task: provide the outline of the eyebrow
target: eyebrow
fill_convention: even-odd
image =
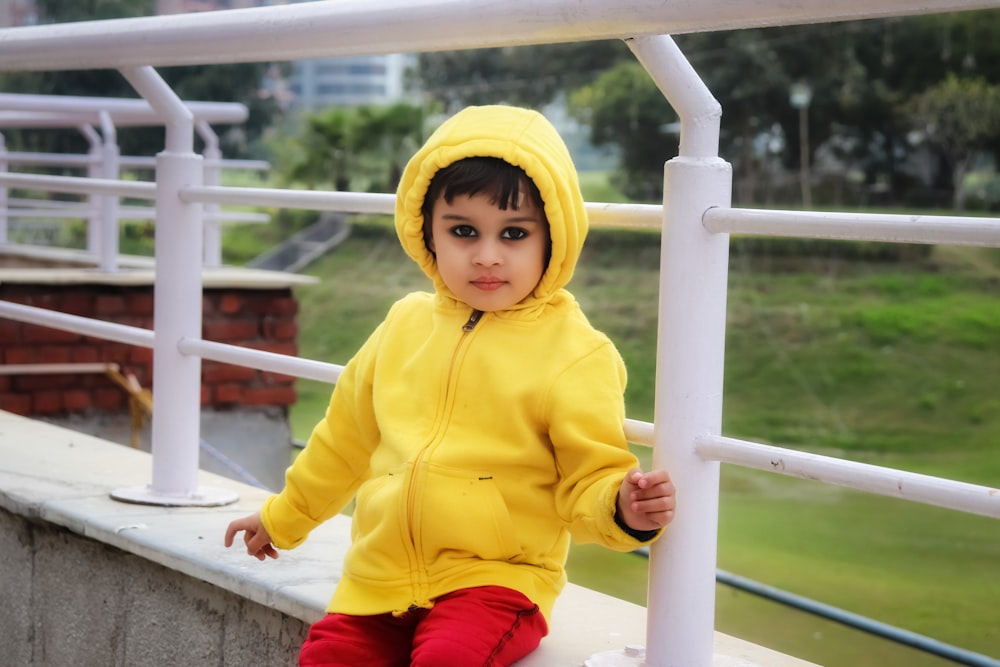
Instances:
[[[544,224],[542,220],[536,217],[528,216],[515,216],[504,220],[504,224],[532,224],[539,225]],[[441,220],[470,222],[475,220],[473,218],[456,213],[445,213],[440,216]]]

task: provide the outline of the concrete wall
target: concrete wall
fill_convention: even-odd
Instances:
[[[3,592],[3,603],[0,607],[0,632],[5,648],[0,664],[22,666],[162,667],[170,665],[229,667],[296,665],[297,652],[308,628],[306,623],[189,576],[45,522],[36,522],[0,509],[0,588]]]

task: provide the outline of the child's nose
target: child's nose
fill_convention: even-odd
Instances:
[[[474,260],[478,265],[487,266],[493,266],[501,263],[502,257],[500,243],[489,239],[485,239],[477,244]]]

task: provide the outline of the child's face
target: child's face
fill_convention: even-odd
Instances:
[[[549,232],[544,213],[527,197],[522,196],[519,208],[502,210],[485,194],[455,196],[450,204],[441,195],[433,206],[430,245],[436,256],[438,269],[444,282],[456,297],[475,309],[486,312],[506,309],[520,302],[532,292],[544,272]]]

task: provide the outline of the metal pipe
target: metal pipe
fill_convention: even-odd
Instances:
[[[182,338],[178,344],[178,349],[184,354],[225,363],[255,368],[261,370],[335,384],[343,370],[343,366],[257,350],[195,338]]]
[[[1000,661],[985,655],[967,650],[857,614],[742,577],[719,569],[716,574],[716,580],[720,583],[831,621],[878,636],[899,644],[911,647],[926,653],[933,654],[955,663],[977,667],[1000,667]]]
[[[112,194],[118,196],[154,199],[156,195],[157,187],[155,183],[73,177],[26,174],[13,174],[0,172],[0,186],[6,186],[18,188],[38,188],[55,191],[84,194]]]
[[[204,142],[203,155],[203,182],[205,186],[216,186],[220,184],[221,176],[221,168],[220,164],[221,152],[217,135],[206,121],[196,121],[195,129]],[[204,204],[203,239],[204,248],[203,265],[209,268],[216,268],[221,265],[222,249],[221,228],[216,216],[219,210],[219,204]]]
[[[705,157],[714,158],[718,156],[720,127],[722,112],[721,106],[684,56],[671,37],[666,34],[649,37],[628,39],[627,44],[659,89],[671,103],[679,116],[681,125],[679,155],[685,157]]]
[[[113,195],[103,195],[99,201],[100,240],[99,269],[107,273],[116,272],[119,252],[119,235],[118,218],[119,198]],[[100,115],[103,142],[100,148],[101,165],[100,176],[108,180],[118,180],[120,175],[118,161],[120,150],[117,144],[117,132],[109,114],[101,110]]]
[[[622,0],[613,3],[572,0],[510,0],[500,3],[490,0],[326,0],[314,2],[195,13],[0,29],[0,69],[9,71],[87,69],[206,64],[254,60],[264,62],[323,57],[450,50],[596,40],[935,13],[996,7],[995,0],[837,0],[771,3],[749,0],[702,1]]]
[[[703,217],[704,226],[710,232],[721,233],[849,240],[878,241],[897,243],[943,244],[1000,247],[1000,219],[980,217],[873,214],[743,209],[718,207],[707,210]]]
[[[124,325],[67,314],[56,311],[19,304],[0,300],[0,316],[14,320],[48,327],[147,348],[154,347],[154,332],[146,329]]]
[[[704,435],[696,439],[695,446],[698,455],[707,460],[718,461],[851,488],[878,494],[962,511],[994,518],[1000,518],[1000,489],[966,483],[783,448],[716,435]]]
[[[194,115],[153,68],[148,66],[121,68],[121,73],[128,81],[162,117],[166,132],[166,142],[165,151],[169,153],[186,154],[193,153],[194,139]]]
[[[100,124],[99,112],[107,112],[116,126],[159,125],[168,117],[144,99],[83,96],[0,93],[0,127],[72,127],[83,123]],[[241,123],[247,120],[249,113],[248,108],[240,103],[224,102],[188,101],[183,103],[196,119],[212,123]]]

